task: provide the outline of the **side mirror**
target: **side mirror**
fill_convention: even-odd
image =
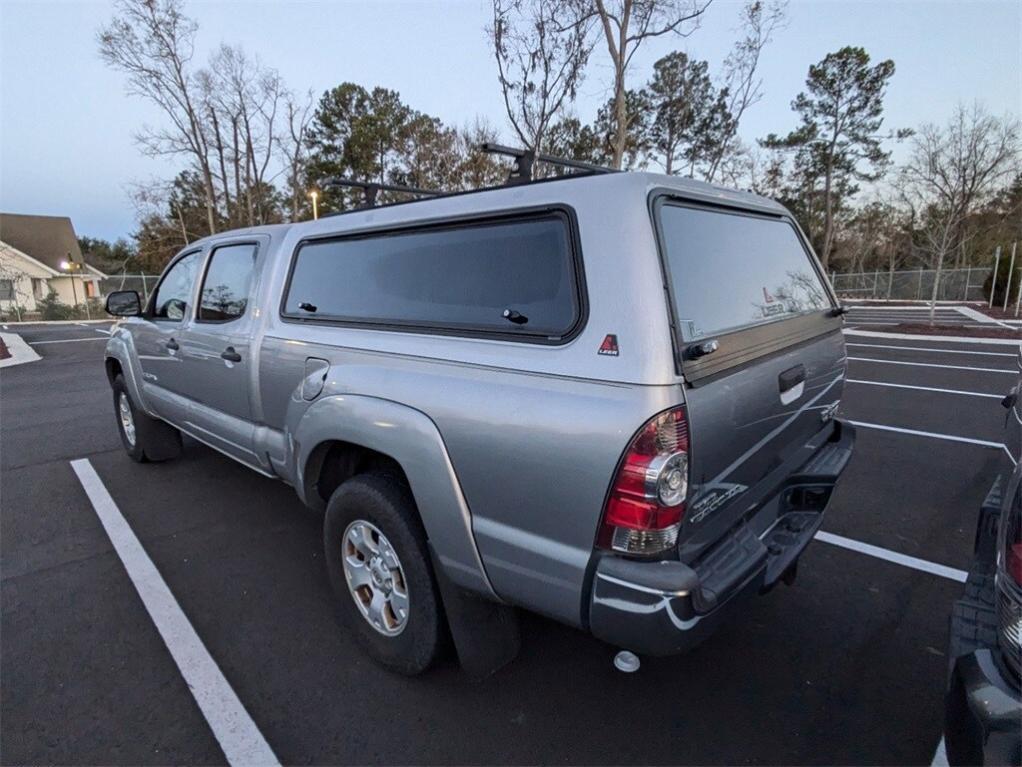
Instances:
[[[106,312],[114,316],[123,317],[140,316],[142,313],[141,300],[139,294],[133,290],[111,292],[107,297],[105,307]]]

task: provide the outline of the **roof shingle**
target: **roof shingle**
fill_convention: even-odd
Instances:
[[[56,271],[62,271],[60,263],[69,259],[80,263],[84,262],[75,232],[70,218],[64,217],[0,213],[0,240],[42,263]]]

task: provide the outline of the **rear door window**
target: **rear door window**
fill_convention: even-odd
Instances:
[[[793,226],[784,219],[665,203],[660,209],[660,227],[681,341],[693,341],[759,324],[781,320],[830,308],[830,299],[810,256]]]
[[[299,246],[283,311],[287,316],[386,325],[405,325],[559,338],[569,333],[579,320],[580,302],[571,240],[566,216],[557,214],[526,218],[373,235],[311,241]]]

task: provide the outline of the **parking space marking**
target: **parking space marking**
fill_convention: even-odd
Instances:
[[[846,347],[862,347],[880,349],[889,349],[926,352],[949,353],[972,355],[1005,357],[1014,358],[1019,355],[1010,353],[986,352],[956,349],[944,349],[928,347],[919,347],[895,345],[871,344],[862,343],[846,342]]]
[[[973,396],[989,398],[1003,399],[1004,395],[943,388],[914,385],[901,384],[886,382],[857,379],[846,379],[846,383],[858,384],[926,391],[932,392]]]
[[[967,576],[965,571],[903,554],[820,530],[813,536],[818,540],[843,548],[854,551],[920,571],[932,574],[962,583],[966,582]]]
[[[857,427],[902,433],[912,435],[977,445],[1000,450],[1004,447],[1003,443],[945,434],[871,423],[850,420],[848,422]]]
[[[106,337],[89,337],[85,338],[65,339],[30,342],[28,343],[33,346],[39,345],[90,341],[103,341],[107,340]]]
[[[88,459],[79,459],[70,462],[126,571],[226,757],[230,765],[279,765],[277,758],[199,637],[157,569],[112,498]]]
[[[1018,375],[1018,370],[1003,369],[995,368],[985,368],[965,366],[946,365],[933,363],[911,362],[903,361],[856,357],[850,356],[846,358],[851,361],[863,361],[883,364],[887,364],[959,370],[963,370],[977,372],[983,372],[1002,373],[1014,375]]]

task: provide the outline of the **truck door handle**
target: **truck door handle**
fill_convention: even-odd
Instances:
[[[229,346],[220,355],[222,359],[232,362],[241,362],[242,358],[240,354],[235,351],[234,347]]]
[[[179,349],[179,345],[174,338],[170,338],[166,344],[166,349],[175,351]]]
[[[806,377],[805,368],[803,364],[799,364],[791,368],[780,373],[778,377],[779,390],[782,394],[790,390],[799,384],[804,382]]]

